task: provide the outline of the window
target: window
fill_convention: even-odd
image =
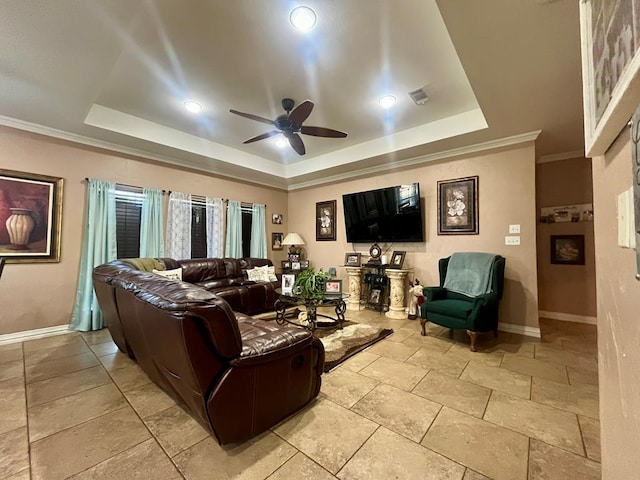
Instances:
[[[191,240],[191,258],[207,258],[206,218],[206,206],[202,203],[193,202],[192,205]]]
[[[250,257],[251,234],[252,216],[252,209],[244,206],[242,208],[242,247],[243,257]]]
[[[141,188],[116,185],[116,229],[117,251],[118,258],[137,258],[140,254],[140,228],[143,196]]]

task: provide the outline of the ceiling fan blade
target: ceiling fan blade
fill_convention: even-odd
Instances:
[[[308,117],[310,114],[315,104],[309,100],[306,100],[293,109],[289,115],[289,119],[291,122],[293,127],[297,130]]]
[[[294,134],[287,135],[287,139],[288,139],[291,146],[299,155],[304,155],[306,152],[304,144],[301,138],[298,134],[292,133]]]
[[[241,112],[231,109],[229,111],[234,114],[250,119],[271,125],[273,126],[274,122],[271,120],[255,115]]]
[[[301,126],[300,132],[304,134],[309,135],[321,137],[342,138],[347,137],[347,133],[336,130],[323,127],[309,126]]]
[[[244,144],[251,143],[271,137],[280,134],[281,132],[277,130],[276,130],[261,134],[248,139],[243,142]]]

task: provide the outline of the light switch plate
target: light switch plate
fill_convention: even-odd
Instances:
[[[520,224],[512,224],[514,225],[509,225],[509,233],[512,234],[519,234],[520,232]]]
[[[505,245],[520,245],[520,236],[505,236]]]

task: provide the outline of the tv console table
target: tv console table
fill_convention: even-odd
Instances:
[[[406,269],[393,269],[386,266],[376,265],[378,269],[384,267],[384,274],[389,280],[390,289],[388,310],[384,314],[390,318],[394,318],[398,319],[407,318],[405,311],[405,300],[406,280],[408,273],[412,270]],[[361,310],[363,306],[361,301],[361,297],[364,290],[364,277],[365,271],[372,267],[365,266],[359,267],[346,266],[345,268],[349,277],[349,297],[347,305],[347,310]]]

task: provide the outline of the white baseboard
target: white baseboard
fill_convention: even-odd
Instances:
[[[62,334],[74,333],[73,331],[68,329],[68,325],[62,325],[58,326],[50,327],[0,335],[0,345],[15,343]]]
[[[597,325],[597,317],[578,315],[559,312],[555,312],[545,311],[539,310],[539,317],[547,318],[578,323],[583,323],[593,325]]]
[[[541,337],[540,329],[536,327],[532,327],[524,325],[513,324],[509,323],[499,322],[498,330],[537,338]]]

